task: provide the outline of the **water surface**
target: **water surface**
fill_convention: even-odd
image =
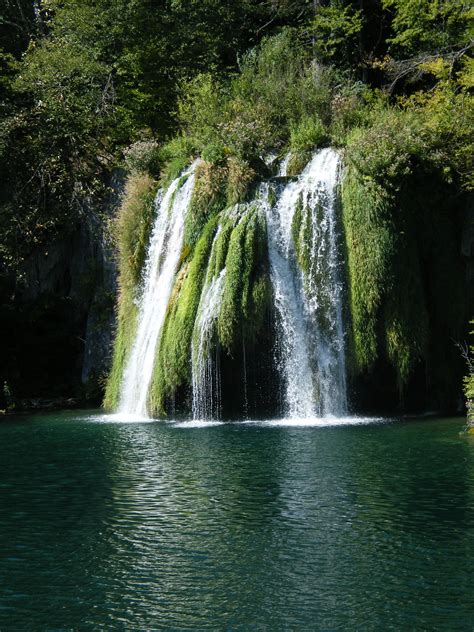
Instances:
[[[0,420],[0,631],[25,630],[470,630],[474,629],[474,440],[460,435],[463,419],[402,420],[382,423],[328,421],[220,423],[181,422],[123,423],[86,412],[70,412]]]

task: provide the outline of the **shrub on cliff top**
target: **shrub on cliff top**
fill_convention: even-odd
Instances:
[[[156,140],[143,140],[134,143],[124,150],[124,160],[126,169],[132,174],[141,173],[149,174],[152,176],[158,176],[160,169],[160,147]]]

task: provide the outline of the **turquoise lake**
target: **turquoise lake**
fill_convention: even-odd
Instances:
[[[366,423],[362,420],[306,422],[242,422],[205,424],[181,422],[120,423],[89,410],[0,419],[0,631],[36,630],[474,630],[474,438],[462,434],[464,419],[406,419]]]

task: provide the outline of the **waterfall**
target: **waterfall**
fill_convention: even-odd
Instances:
[[[204,285],[200,295],[190,343],[190,361],[192,380],[192,409],[194,419],[217,419],[221,411],[220,363],[216,326],[225,284],[232,280],[230,269],[215,267],[216,252],[224,246],[250,211],[262,214],[266,218],[269,267],[275,307],[275,363],[281,379],[283,400],[282,415],[294,419],[333,415],[341,416],[347,413],[345,346],[343,322],[343,290],[337,194],[340,160],[334,149],[327,148],[317,151],[298,178],[285,177],[289,156],[281,162],[278,179],[260,184],[256,197],[252,201],[222,210],[210,252]],[[193,165],[156,198],[156,219],[151,235],[138,303],[137,332],[123,375],[119,413],[146,417],[149,391],[158,347],[182,251],[184,227],[195,181]],[[247,381],[246,340],[242,339],[244,388],[253,387]],[[224,232],[224,226],[232,226],[231,233]]]
[[[314,335],[313,347],[315,354],[320,415],[332,414],[340,416],[347,413],[347,396],[344,329],[343,320],[343,269],[339,245],[340,236],[337,213],[337,190],[340,162],[337,153],[330,149],[324,149],[315,156],[308,167],[306,183],[303,177],[302,208],[306,210],[300,230],[300,240],[310,237],[306,246],[309,250],[308,270],[303,281],[305,289],[305,308],[312,322]]]
[[[265,200],[268,200],[268,185],[263,185],[261,190],[263,205],[267,220],[268,249],[270,264],[270,272],[278,321],[277,325],[278,341],[278,368],[283,383],[285,407],[284,414],[289,417],[309,417],[314,415],[314,402],[312,376],[305,326],[304,307],[298,285],[298,280],[294,273],[289,254],[290,242],[287,243],[285,227],[281,220],[281,214]]]
[[[317,152],[299,177],[285,186],[274,206],[264,204],[268,226],[268,246],[277,317],[279,368],[284,388],[285,414],[291,417],[309,417],[317,415],[344,415],[347,410],[345,352],[343,322],[341,264],[338,245],[336,193],[340,158],[332,149],[327,148]],[[284,159],[279,175],[285,174],[288,160]],[[300,226],[295,226],[296,212],[300,213]],[[295,238],[301,243],[299,254]]]
[[[119,414],[129,414],[146,417],[148,391],[152,377],[157,347],[176,273],[182,248],[185,217],[194,186],[194,164],[188,171],[172,182],[164,195],[159,192],[156,199],[157,214],[150,241],[144,272],[138,314],[136,338],[124,372],[119,410]]]
[[[215,324],[219,311],[220,301],[224,285],[226,270],[225,268],[216,276],[208,281],[202,293],[199,306],[193,334],[191,355],[192,363],[193,411],[193,418],[206,420],[219,418],[220,414],[220,377],[218,367],[218,357],[214,362],[211,353]],[[215,241],[219,233],[219,229],[216,234]]]

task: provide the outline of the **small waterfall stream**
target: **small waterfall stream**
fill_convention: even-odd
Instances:
[[[174,281],[182,247],[185,218],[194,186],[194,166],[172,182],[163,196],[159,191],[156,201],[157,213],[151,237],[143,278],[143,286],[139,304],[137,332],[134,344],[124,372],[119,413],[128,415],[147,416],[147,402],[149,386],[152,378],[156,349],[158,343]],[[183,178],[187,178],[182,186]]]
[[[225,279],[226,269],[224,268],[220,273],[209,281],[202,293],[193,335],[192,346],[192,376],[193,398],[193,418],[197,420],[217,419],[220,415],[220,379],[218,367],[218,359],[213,358],[211,352],[212,340],[214,333],[214,326],[217,319]]]

